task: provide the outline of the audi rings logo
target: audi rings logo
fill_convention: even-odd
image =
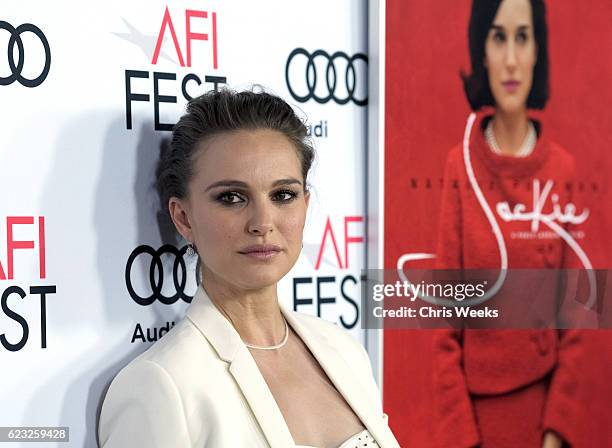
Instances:
[[[187,245],[180,249],[168,244],[162,246],[156,250],[147,245],[138,246],[130,255],[126,265],[125,276],[126,284],[129,294],[136,303],[145,306],[152,304],[157,300],[164,304],[170,305],[181,299],[190,304],[193,297],[185,293],[185,289],[187,285],[187,265],[185,261],[185,256],[187,249]],[[133,270],[135,261],[141,256],[145,254],[151,256],[148,272],[148,288],[151,293],[147,295],[141,295],[135,291],[133,280]],[[174,259],[172,265],[173,295],[164,295],[162,291],[164,284],[164,265],[162,262],[162,256],[166,254]],[[200,264],[199,259],[198,260],[195,271],[199,272]],[[199,282],[196,275],[196,282]]]
[[[49,72],[51,63],[51,58],[50,47],[45,35],[37,26],[29,23],[25,23],[15,28],[6,21],[0,21],[0,30],[7,30],[10,34],[7,52],[8,63],[11,73],[10,75],[5,77],[0,76],[0,85],[10,85],[16,81],[26,87],[32,88],[40,85],[46,78]],[[22,73],[24,67],[26,54],[23,41],[21,35],[27,32],[32,33],[38,37],[44,49],[44,65],[42,70],[38,76],[32,79],[25,78]],[[15,44],[17,49],[17,54],[15,54]]]
[[[297,101],[302,103],[312,99],[319,103],[324,104],[330,101],[343,105],[351,101],[357,105],[362,106],[367,105],[367,72],[368,56],[362,53],[357,53],[352,56],[340,51],[330,54],[323,50],[316,50],[311,54],[303,48],[297,48],[290,53],[287,60],[285,73],[286,83],[292,97]]]

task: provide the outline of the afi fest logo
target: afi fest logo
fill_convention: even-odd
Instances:
[[[36,327],[40,327],[40,348],[47,348],[46,325],[47,296],[56,293],[56,285],[23,285],[27,282],[18,282],[19,278],[37,278],[36,284],[46,280],[46,265],[45,220],[44,216],[8,216],[6,220],[6,251],[0,246],[0,254],[5,254],[6,258],[2,259],[0,255],[0,343],[3,349],[15,352],[24,348],[29,339],[30,329]],[[19,239],[15,233],[30,235],[29,239]],[[39,306],[32,306],[38,301]],[[31,346],[38,343],[32,341]]]
[[[327,305],[338,306],[338,302],[349,307],[352,311],[339,315],[339,324],[348,329],[354,328],[359,323],[361,294],[361,284],[365,279],[364,275],[351,273],[351,268],[359,270],[363,267],[361,263],[351,266],[351,252],[365,245],[364,230],[364,216],[344,216],[333,220],[328,215],[322,232],[320,243],[316,246],[315,277],[293,277],[293,309],[299,311],[300,306],[315,306],[317,316],[322,317],[322,308]],[[346,271],[340,275],[321,275],[321,270],[324,260],[335,272]]]
[[[218,17],[216,11],[185,9],[170,9],[166,6],[164,13],[160,14],[159,31],[155,37],[144,35],[124,19],[130,33],[114,33],[118,36],[140,47],[146,55],[153,70],[131,69],[125,70],[126,129],[131,130],[133,122],[133,103],[152,103],[154,127],[155,131],[171,131],[173,123],[161,122],[160,113],[178,111],[177,107],[169,106],[177,104],[179,96],[187,101],[211,89],[217,90],[221,85],[227,83],[227,78],[216,73],[219,66],[218,41]],[[174,71],[160,71],[156,69],[161,60],[171,61],[180,68],[181,75]],[[178,28],[177,24],[184,24],[184,30]],[[197,64],[197,72],[192,71]]]
[[[17,82],[25,87],[32,88],[36,87],[43,83],[49,74],[51,63],[51,55],[49,43],[44,33],[36,26],[30,23],[25,23],[16,27],[5,21],[0,21],[0,36],[5,32],[9,33],[8,43],[6,50],[6,57],[10,74],[5,76],[4,70],[0,70],[0,86],[7,86]],[[29,39],[24,40],[22,37],[31,33],[39,41],[39,45],[32,45],[33,41]],[[29,71],[32,64],[36,65],[38,62],[30,63],[29,61],[26,67],[26,60],[31,61],[43,61],[40,68]],[[28,71],[28,75],[33,77],[29,78],[23,73]],[[0,62],[0,67],[5,67],[4,62]],[[42,52],[39,50],[42,45]],[[34,75],[34,72],[39,73]]]

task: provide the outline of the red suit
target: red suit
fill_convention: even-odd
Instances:
[[[543,432],[553,430],[571,445],[575,439],[580,419],[584,413],[578,395],[583,352],[583,332],[579,330],[468,330],[438,330],[434,342],[434,391],[436,414],[436,438],[442,447],[522,448],[541,447]],[[551,197],[563,206],[573,200],[574,160],[562,147],[547,140],[545,134],[540,131],[534,151],[528,157],[520,158],[497,155],[490,150],[483,134],[486,118],[477,120],[472,130],[470,146],[471,160],[476,179],[501,229],[507,248],[509,269],[581,267],[568,246],[541,223],[537,231],[532,233],[532,222],[519,220],[504,222],[496,210],[496,203],[507,202],[512,210],[517,203],[526,204],[528,212],[534,201],[534,180],[538,180],[540,189],[552,180],[553,184],[543,211],[549,213],[553,206]],[[496,269],[500,268],[500,253],[489,222],[470,185],[463,159],[463,146],[450,150],[446,165],[437,250],[437,268]]]

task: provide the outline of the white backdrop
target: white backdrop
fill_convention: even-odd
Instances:
[[[311,179],[313,189],[302,258],[279,287],[280,299],[291,307],[299,299],[298,311],[320,315],[349,329],[362,343],[364,336],[358,319],[360,274],[365,262],[365,189],[366,107],[358,104],[367,97],[366,61],[359,55],[367,50],[367,5],[365,0],[255,1],[244,0],[222,1],[126,2],[108,1],[98,5],[60,0],[53,2],[2,2],[0,32],[0,327],[0,426],[70,426],[71,446],[95,446],[96,415],[100,397],[114,374],[151,343],[134,337],[140,327],[144,335],[180,319],[187,304],[182,299],[169,306],[158,301],[143,307],[131,298],[126,285],[126,263],[136,247],[146,245],[157,251],[165,242],[181,246],[159,217],[159,204],[151,184],[162,141],[170,132],[155,129],[155,77],[158,85],[159,123],[173,124],[181,114],[186,101],[181,86],[187,75],[186,94],[194,96],[214,87],[205,77],[224,77],[230,87],[239,89],[258,84],[288,100],[313,127],[317,159]],[[310,77],[315,96],[325,98],[329,92],[326,80],[333,86],[333,67],[336,74],[335,99],[300,101],[291,95],[288,83],[297,95],[306,95],[307,56],[297,53],[287,68],[288,58],[297,47],[315,55]],[[137,295],[151,295],[149,276],[150,255],[139,255],[127,274]],[[173,296],[173,255],[162,256],[163,273],[155,271],[153,280],[163,279],[162,295]],[[141,72],[130,80],[131,95],[148,95],[148,101],[131,100],[131,129],[127,129],[126,73]],[[32,286],[52,286],[43,300]],[[175,33],[178,52],[168,22],[162,27],[166,9]],[[190,273],[186,293],[192,294],[196,286]],[[163,33],[157,61],[153,64],[161,28]],[[186,16],[190,16],[191,40],[186,37]],[[38,76],[43,81],[34,87],[23,86]],[[19,25],[35,24],[38,34]],[[46,77],[42,74],[47,61],[50,65]],[[334,64],[327,72],[328,58]]]

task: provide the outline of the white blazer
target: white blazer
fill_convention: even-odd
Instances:
[[[104,400],[98,427],[100,446],[104,448],[185,448],[190,447],[205,448],[294,448],[295,443],[277,404],[249,351],[232,325],[211,302],[201,286],[186,313],[186,317],[146,351],[127,365],[114,379]],[[331,381],[382,448],[400,447],[390,429],[381,408],[378,390],[373,378],[369,359],[364,349],[348,332],[324,320],[280,307],[290,325],[310,350]]]

